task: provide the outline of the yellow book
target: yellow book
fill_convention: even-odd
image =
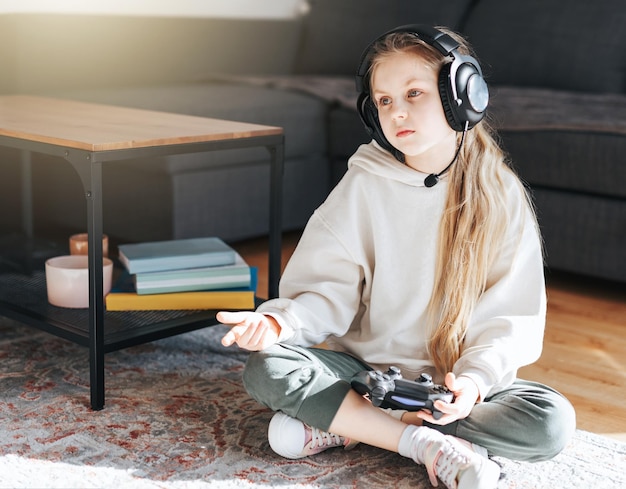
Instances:
[[[244,290],[223,291],[205,291],[139,295],[133,292],[110,292],[105,299],[107,311],[131,311],[154,310],[202,310],[225,309],[255,309],[254,291]]]

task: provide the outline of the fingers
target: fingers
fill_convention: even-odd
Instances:
[[[448,372],[445,377],[444,382],[445,386],[451,391],[454,392],[457,390],[456,381],[456,377],[454,373],[450,372]]]
[[[263,323],[259,323],[252,326],[248,326],[237,340],[237,343],[241,346],[245,346],[246,349],[256,351],[263,349],[265,345],[265,336],[268,330],[267,324]]]
[[[223,346],[230,346],[236,343],[241,347],[249,349],[247,339],[250,333],[247,333],[254,328],[251,326],[241,324],[233,326],[230,331],[229,331],[223,336],[221,341]]]
[[[435,419],[430,412],[426,411],[418,413],[418,417],[431,423],[440,425],[444,425],[460,419],[463,419],[470,415],[472,409],[476,402],[478,389],[475,383],[469,378],[463,376],[457,377],[451,372],[446,374],[444,382],[447,388],[454,393],[454,400],[450,403],[440,400],[434,401],[434,407],[443,414],[439,419]]]
[[[227,325],[233,325],[241,323],[245,321],[249,314],[249,311],[230,312],[226,311],[221,311],[216,314],[216,319],[220,322]]]
[[[455,393],[455,398],[451,403],[441,400],[434,401],[434,408],[441,413],[440,419],[435,419],[431,411],[427,410],[419,411],[417,417],[430,423],[438,425],[445,425],[450,423],[459,419],[465,418],[469,412],[466,406],[463,398],[457,395],[462,393],[458,391],[459,387],[455,373],[450,372],[445,375],[444,384],[449,390]]]
[[[233,331],[229,331],[222,337],[221,341],[222,345],[227,347],[231,346],[235,343],[237,338]]]
[[[246,327],[244,324],[248,317],[247,312],[233,312],[221,311],[216,314],[216,319],[220,322],[226,325],[233,326],[222,338],[221,342],[223,346],[230,346],[237,342],[241,335],[241,331],[245,331]],[[237,325],[242,325],[238,329]]]
[[[417,417],[432,424],[441,425],[445,425],[450,423],[459,419],[459,413],[454,404],[450,404],[443,401],[435,401],[434,407],[443,414],[437,419],[435,418],[430,410],[423,410],[416,412]]]
[[[256,351],[264,349],[273,344],[278,340],[280,330],[279,326],[273,327],[274,321],[260,313],[248,311],[233,312],[221,311],[215,317],[221,322],[232,327],[223,337],[221,341],[223,346],[230,346],[236,343],[240,347],[252,351]]]

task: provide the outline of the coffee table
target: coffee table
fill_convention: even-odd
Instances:
[[[268,293],[271,298],[277,296],[280,271],[281,249],[282,179],[284,159],[284,138],[282,128],[184,115],[42,97],[13,95],[0,97],[0,145],[21,150],[21,166],[29,167],[31,151],[65,158],[79,175],[87,202],[87,220],[89,267],[89,310],[77,310],[58,308],[47,303],[44,270],[33,270],[28,273],[8,273],[0,275],[0,314],[89,347],[90,397],[92,410],[104,408],[105,393],[104,356],[109,352],[207,326],[215,323],[215,311],[191,312],[187,311],[114,313],[105,311],[103,298],[102,267],[94,265],[102,262],[102,204],[103,200],[102,171],[107,162],[127,159],[250,147],[266,147],[270,155],[270,171],[269,274]],[[28,199],[23,199],[25,214],[24,226],[26,234],[32,233],[32,221],[28,216],[31,204]]]

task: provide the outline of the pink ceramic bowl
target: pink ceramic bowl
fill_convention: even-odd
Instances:
[[[89,308],[88,256],[84,255],[68,255],[48,259],[45,264],[46,281],[48,300],[52,305],[69,308]],[[103,287],[105,296],[111,289],[113,265],[111,260],[103,257]]]

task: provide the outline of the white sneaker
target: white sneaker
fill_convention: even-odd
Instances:
[[[459,442],[474,452],[480,455],[485,458],[488,458],[488,453],[487,449],[479,445],[475,444],[463,439],[456,437],[452,437],[454,438]]]
[[[349,440],[340,436],[313,428],[298,420],[282,413],[276,413],[271,419],[268,430],[268,438],[270,446],[274,452],[283,457],[291,459],[297,459],[313,455],[334,447],[345,447],[350,444]]]
[[[495,463],[482,455],[487,451],[479,447],[478,451],[471,448],[464,442],[452,436],[445,435],[433,429],[427,428],[426,436],[415,437],[411,452],[414,460],[425,465],[431,482],[434,487],[438,485],[437,478],[443,482],[448,489],[496,489],[500,474],[500,467]]]

